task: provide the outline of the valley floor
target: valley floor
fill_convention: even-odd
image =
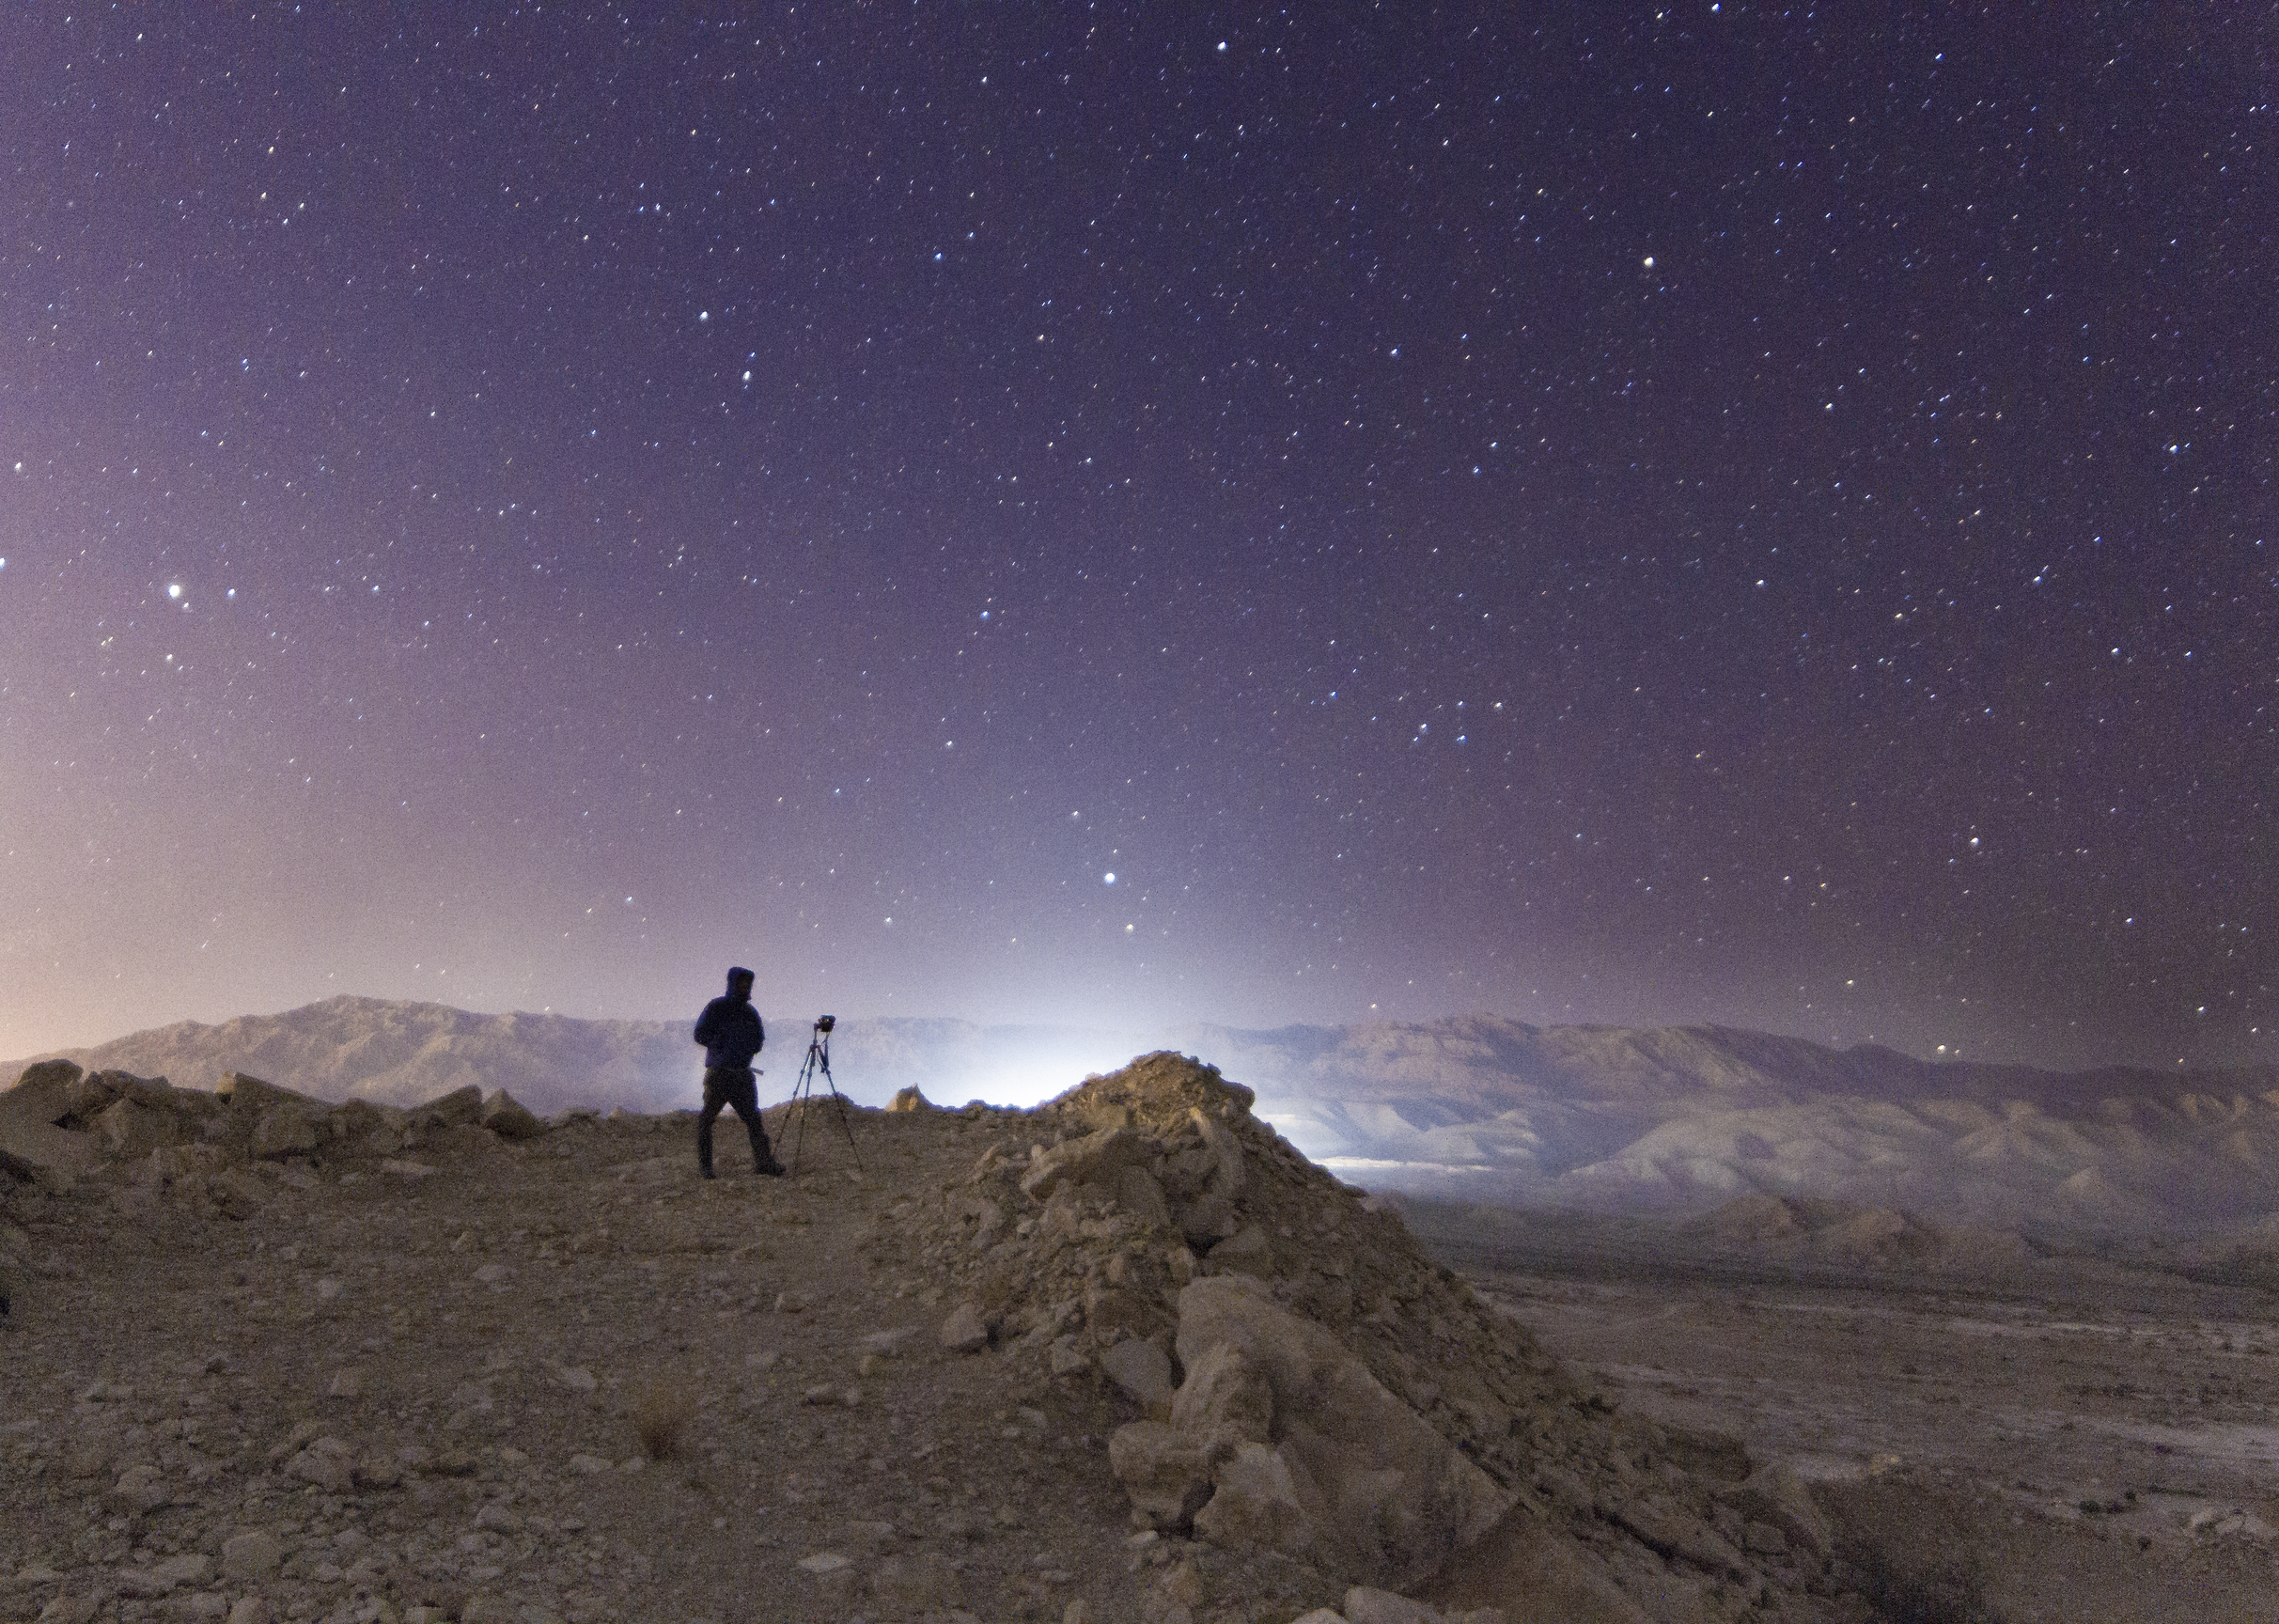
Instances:
[[[2279,1318],[2271,1293],[2083,1259],[1979,1275],[1804,1268],[1689,1248],[1680,1234],[1656,1226],[1561,1218],[1497,1226],[1491,1240],[1430,1209],[1411,1217],[1422,1239],[1633,1413],[1740,1434],[1757,1457],[1785,1460],[1820,1485],[1900,1605],[1913,1600],[1926,1616],[2097,1624],[2279,1618]]]

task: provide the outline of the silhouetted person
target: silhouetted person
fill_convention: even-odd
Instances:
[[[709,1002],[693,1030],[695,1040],[706,1046],[703,1108],[696,1134],[701,1176],[713,1179],[712,1132],[714,1122],[724,1107],[733,1108],[748,1131],[756,1174],[777,1176],[786,1171],[772,1155],[757,1104],[756,1074],[751,1063],[764,1044],[764,1025],[750,1000],[755,973],[740,966],[726,972],[726,993]]]

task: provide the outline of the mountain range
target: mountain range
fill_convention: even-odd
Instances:
[[[1148,1048],[1181,1048],[1257,1093],[1257,1112],[1300,1148],[1351,1182],[1499,1205],[1684,1215],[1750,1194],[1822,1197],[2031,1229],[2115,1230],[2279,1226],[2279,1068],[2060,1072],[2026,1067],[1925,1061],[1873,1044],[1839,1050],[1801,1038],[1724,1027],[1544,1026],[1477,1014],[1437,1021],[1251,1030],[1213,1025],[1136,1035],[936,1019],[846,1019],[832,1036],[833,1081],[857,1103],[878,1104],[906,1085],[939,1102],[1033,1103]],[[62,1054],[91,1070],[117,1069],[201,1088],[240,1070],[323,1098],[411,1104],[470,1084],[508,1091],[541,1115],[579,1104],[655,1112],[695,1105],[700,1060],[683,1022],[601,1021],[549,1014],[476,1014],[437,1005],[342,996],[277,1015],[169,1025]],[[789,1094],[810,1028],[776,1026],[762,1098]]]

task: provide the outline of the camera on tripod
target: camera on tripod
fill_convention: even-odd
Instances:
[[[795,1170],[804,1146],[806,1113],[815,1104],[813,1090],[819,1077],[828,1091],[858,1172],[863,1168],[852,1132],[848,1102],[835,1086],[829,1055],[829,1040],[836,1023],[835,1016],[826,1014],[817,1019],[797,1082],[792,1090],[788,1115],[797,1117],[798,1128],[791,1150],[789,1166]]]

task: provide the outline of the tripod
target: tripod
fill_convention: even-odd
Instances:
[[[829,1091],[859,1173],[863,1168],[851,1131],[847,1101],[835,1087],[829,1058],[829,1039],[835,1023],[834,1016],[820,1017],[815,1024],[797,1082],[788,1101],[788,1108],[798,1116],[798,1132],[789,1160],[789,1169],[796,1170],[804,1133],[807,1108],[814,1104],[812,1088],[819,1075]]]

